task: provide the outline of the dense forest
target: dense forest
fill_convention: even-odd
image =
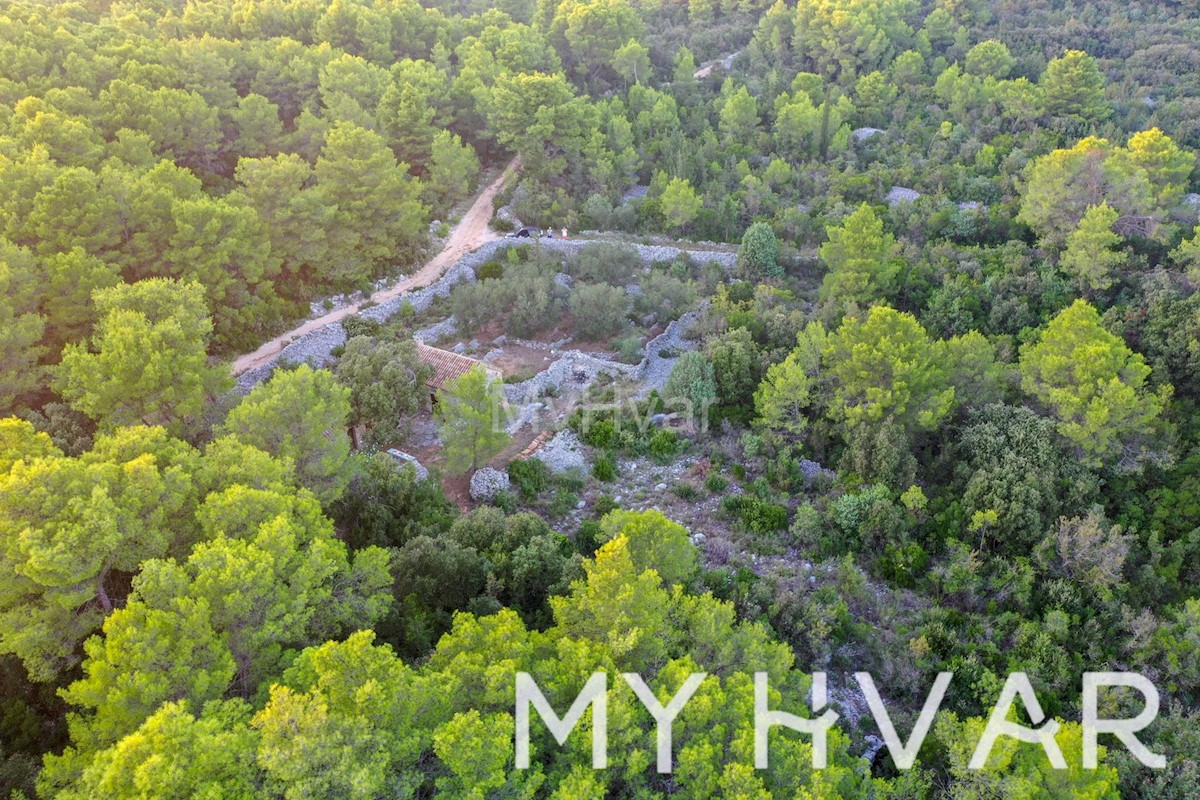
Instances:
[[[409,798],[989,800],[1188,800],[1200,794],[1200,6],[1193,0],[797,0],[446,0],[0,0],[0,798]],[[1163,696],[1158,720],[1139,735],[1168,765],[1151,770],[1106,736],[1098,769],[1083,768],[1081,674],[1129,670],[1149,677]],[[535,723],[531,769],[515,768],[514,678],[528,671],[561,713],[596,670],[610,673],[608,769],[591,770],[588,715],[563,746]],[[463,281],[386,316],[367,299],[438,254],[480,189],[500,179],[487,256]],[[836,724],[825,769],[813,769],[810,737],[773,732],[770,769],[754,769],[755,671],[770,675],[772,707],[803,713],[816,670],[828,673]],[[1027,672],[1069,767],[1054,770],[1038,746],[1002,739],[981,771],[967,763],[1011,672]],[[365,301],[342,319],[327,358],[272,360],[269,379],[249,383],[231,374],[230,360],[349,300]],[[851,675],[871,672],[900,731],[911,731],[938,671],[955,677],[913,769],[895,768]],[[694,671],[709,674],[675,723],[674,773],[656,771],[654,719],[617,673],[640,673],[661,699],[675,694]],[[501,381],[476,368],[443,384],[418,340],[497,367]],[[578,443],[569,469],[534,452],[547,438]],[[1111,717],[1134,716],[1142,698],[1113,690],[1100,698]],[[502,236],[532,227],[563,231],[553,242]],[[572,349],[576,372],[560,380],[550,359]],[[420,471],[387,454],[398,446],[421,454]]]

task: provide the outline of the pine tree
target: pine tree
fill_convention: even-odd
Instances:
[[[1124,262],[1124,254],[1113,249],[1122,242],[1121,237],[1112,231],[1120,215],[1105,202],[1100,205],[1089,207],[1075,231],[1068,235],[1065,250],[1060,261],[1062,270],[1073,277],[1085,292],[1091,293],[1105,290],[1113,284],[1113,272]]]
[[[895,239],[885,232],[882,221],[871,207],[864,203],[838,226],[827,226],[828,241],[820,247],[820,257],[828,270],[819,292],[822,302],[842,308],[851,303],[865,304],[883,298],[890,289],[899,266],[894,260]]]
[[[778,252],[778,244],[776,236],[771,226],[764,222],[756,222],[747,229],[743,237],[737,260],[737,266],[742,275],[751,280],[782,277],[783,271],[777,262]]]
[[[438,391],[436,415],[439,425],[439,435],[445,447],[447,471],[452,474],[461,474],[480,467],[507,445],[509,438],[501,423],[503,419],[503,397],[499,385],[491,380],[483,367],[477,366],[458,378],[449,381]]]

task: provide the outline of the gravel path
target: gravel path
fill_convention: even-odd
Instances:
[[[436,297],[446,297],[457,283],[476,281],[476,269],[508,248],[528,243],[528,240],[492,239],[462,256],[449,269],[439,266],[445,272],[430,285],[420,288],[411,288],[430,265],[410,278],[373,297],[376,304],[360,310],[361,306],[348,306],[309,322],[261,347],[257,352],[235,361],[236,391],[243,395],[270,376],[277,361],[303,362],[326,367],[333,362],[332,351],[345,343],[347,337],[340,320],[356,312],[363,318],[384,322],[394,316],[406,302],[419,312],[426,310]],[[649,382],[643,393],[663,386],[675,359],[658,355],[664,349],[682,352],[694,346],[681,337],[700,312],[695,309],[669,325],[665,332],[647,345],[646,356],[639,366],[629,365],[577,351],[567,351],[543,372],[523,383],[504,386],[510,403],[521,404],[518,423],[509,427],[513,431],[531,419],[526,406],[549,386],[561,387],[569,382],[584,388],[600,373],[643,378]],[[683,253],[733,269],[737,253],[717,250],[698,250],[666,245],[627,244],[636,250],[645,263],[673,260]],[[540,239],[536,245],[570,257],[597,240],[587,239]],[[420,331],[417,338],[433,342],[448,329],[449,319]],[[485,197],[497,183],[479,198]]]
[[[497,236],[488,226],[493,210],[493,199],[520,164],[515,158],[507,169],[480,194],[447,239],[445,247],[417,272],[372,295],[371,301],[382,306],[418,287],[430,284],[469,253]],[[290,342],[330,326],[359,311],[361,304],[353,303],[333,310],[319,317],[309,319],[297,327],[266,342],[252,353],[241,356],[234,360],[232,370],[235,375],[273,363]]]

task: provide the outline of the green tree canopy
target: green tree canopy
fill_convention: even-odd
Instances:
[[[673,366],[662,392],[664,400],[670,404],[682,398],[692,405],[690,410],[694,417],[701,418],[717,401],[717,393],[712,364],[704,354],[691,351],[680,356]]]
[[[424,244],[427,209],[420,201],[420,184],[408,174],[408,165],[397,162],[381,136],[351,123],[341,123],[330,131],[315,166],[316,187],[323,201],[337,209],[325,231],[330,250],[326,262],[320,266],[323,278],[331,285],[344,289],[357,288],[410,262]]]
[[[339,383],[348,388],[352,422],[367,425],[374,440],[386,445],[406,430],[406,419],[421,410],[427,396],[426,382],[433,376],[433,368],[419,359],[415,341],[405,333],[394,337],[380,338],[357,336],[347,341],[334,372]]]
[[[864,203],[839,225],[826,227],[828,241],[820,247],[820,257],[828,271],[822,283],[820,296],[823,302],[835,304],[839,309],[854,303],[864,305],[887,296],[900,266],[895,259],[895,239],[885,232],[882,221],[871,207]]]
[[[381,618],[391,601],[387,553],[375,547],[359,551],[352,560],[312,496],[261,491],[235,486],[208,498],[206,504],[224,507],[224,513],[201,513],[206,539],[197,544],[185,562],[151,560],[144,563],[127,606],[106,619],[103,637],[92,637],[85,646],[84,676],[64,690],[65,700],[83,710],[72,722],[73,749],[48,767],[49,777],[59,781],[75,770],[82,757],[133,733],[164,701],[187,699],[196,709],[228,692],[251,698],[263,682],[278,675],[293,659],[298,649],[343,634],[348,626],[371,625]]]
[[[1088,208],[1075,231],[1068,235],[1065,249],[1060,260],[1060,268],[1075,278],[1085,291],[1092,292],[1104,290],[1112,286],[1114,273],[1124,260],[1123,254],[1113,249],[1121,243],[1121,237],[1112,231],[1120,215],[1105,202]]]
[[[351,447],[347,428],[351,413],[350,390],[339,384],[330,372],[323,370],[314,370],[306,364],[293,369],[277,370],[270,380],[257,386],[230,412],[220,429],[240,441],[291,463],[295,468],[297,480],[312,491],[326,504],[340,496],[349,478],[346,468]]]
[[[1054,117],[1067,117],[1091,124],[1103,121],[1112,112],[1105,100],[1105,80],[1094,58],[1080,50],[1067,50],[1062,57],[1051,60],[1041,78],[1046,113]]]
[[[1049,409],[1058,420],[1058,431],[1073,445],[1089,466],[1125,471],[1136,469],[1147,460],[1161,456],[1160,417],[1171,390],[1168,384],[1153,393],[1145,383],[1151,371],[1142,356],[1131,351],[1121,339],[1104,329],[1095,307],[1080,299],[1053,318],[1037,340],[1021,348],[1020,368],[1023,389]]]
[[[45,329],[46,319],[38,313],[39,291],[35,258],[29,251],[0,238],[0,414],[14,410],[17,399],[36,391],[42,386],[42,370],[37,363],[44,350],[40,345]]]
[[[807,428],[808,422],[807,412],[812,401],[812,380],[807,370],[803,353],[793,351],[782,361],[768,367],[766,374],[755,393],[754,402],[759,422],[767,431],[793,438],[798,437]]]
[[[668,226],[677,230],[685,227],[695,220],[701,209],[703,204],[702,198],[696,193],[687,179],[675,177],[668,181],[659,200],[663,216]]]
[[[1032,162],[1026,171],[1018,220],[1028,225],[1039,235],[1043,246],[1056,250],[1063,248],[1070,233],[1076,229],[1089,208],[1107,204],[1120,215],[1112,227],[1121,236],[1135,235],[1152,236],[1157,233],[1163,210],[1156,205],[1154,187],[1146,170],[1104,139],[1089,137],[1081,140],[1072,148],[1056,150]]]
[[[499,384],[490,378],[482,366],[477,366],[460,377],[449,381],[438,391],[436,409],[440,437],[445,447],[447,461],[445,469],[452,474],[461,474],[480,467],[507,445],[508,435],[502,424],[505,418],[503,397]]]
[[[1200,225],[1193,230],[1193,236],[1189,239],[1185,239],[1176,250],[1172,252],[1172,258],[1177,265],[1184,269],[1190,280],[1194,283],[1200,283]]]
[[[194,283],[184,284],[160,278],[99,290],[94,297],[100,319],[89,346],[75,343],[64,349],[62,363],[55,369],[55,388],[72,406],[98,422],[103,429],[136,424],[163,425],[179,433],[198,421],[206,401],[230,384],[224,368],[209,365],[205,346],[213,326],[207,315],[202,286]]]
[[[9,578],[0,590],[0,651],[18,656],[35,679],[48,680],[77,662],[77,647],[121,601],[121,586],[145,559],[164,556],[190,533],[189,519],[196,502],[191,478],[197,456],[189,446],[169,438],[161,428],[130,428],[99,437],[93,450],[80,458],[65,458],[27,423],[13,421],[6,425],[21,454],[0,479],[0,559]]]
[[[1124,149],[1118,151],[1117,156],[1144,170],[1154,188],[1157,203],[1161,208],[1172,209],[1179,203],[1188,185],[1190,177],[1196,163],[1196,155],[1181,148],[1157,127],[1132,134]]]
[[[832,397],[828,407],[830,416],[852,429],[860,425],[874,426],[891,419],[908,431],[931,430],[939,426],[955,405],[955,391],[935,343],[912,315],[884,306],[874,306],[863,319],[848,317],[839,329],[829,336],[822,355],[823,376],[832,386]]]
[[[762,365],[759,351],[751,333],[747,328],[737,327],[709,340],[705,354],[711,363],[717,392],[717,402],[720,407],[731,409],[749,409],[756,388],[762,376]]]
[[[601,528],[605,542],[624,536],[634,568],[641,571],[654,570],[665,585],[685,584],[696,574],[698,567],[697,550],[689,541],[687,529],[657,511],[637,512],[619,510],[608,513],[601,521]]]
[[[747,229],[743,236],[737,259],[739,272],[750,281],[765,278],[778,278],[783,276],[783,271],[778,262],[778,244],[776,236],[771,227],[765,222],[756,222]]]

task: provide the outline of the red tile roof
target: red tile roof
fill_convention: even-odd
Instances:
[[[417,353],[421,361],[433,367],[434,375],[426,382],[427,386],[435,390],[440,389],[449,381],[462,376],[477,366],[482,366],[493,379],[498,379],[500,375],[499,371],[483,362],[466,356],[417,342]]]

